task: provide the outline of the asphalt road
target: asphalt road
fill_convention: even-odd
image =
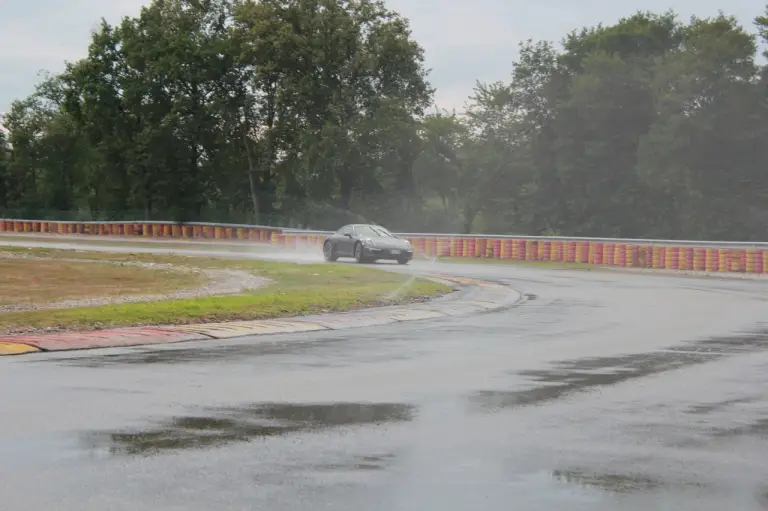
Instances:
[[[40,509],[73,510],[445,510],[768,510],[768,281],[709,279],[489,265],[416,263],[396,271],[438,271],[504,282],[532,296],[522,307],[464,318],[407,323],[354,330],[182,344],[159,347],[44,354],[0,359],[0,507],[5,511]]]

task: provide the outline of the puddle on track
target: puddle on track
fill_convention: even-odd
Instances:
[[[764,487],[712,486],[692,481],[674,479],[662,479],[638,473],[602,473],[581,469],[553,470],[551,475],[554,482],[565,487],[580,488],[596,492],[600,504],[591,506],[595,509],[718,509],[731,508],[757,511],[768,509],[768,490]]]
[[[716,402],[704,404],[694,405],[687,410],[688,413],[696,415],[704,415],[719,411],[724,410],[735,405],[748,404],[756,401],[756,398],[752,397],[739,398],[724,400]]]
[[[712,430],[712,436],[719,438],[745,436],[749,436],[761,438],[768,440],[768,418],[763,419],[759,419],[751,423],[745,424],[732,428],[716,428]]]
[[[639,474],[605,474],[593,473],[575,469],[577,470],[556,470],[551,473],[556,482],[596,489],[606,493],[624,493],[657,491],[667,486],[667,482]]]
[[[322,431],[331,428],[411,421],[416,409],[410,405],[391,403],[351,403],[309,404],[267,403],[247,407],[210,409],[208,414],[193,415],[177,417],[142,430],[133,430],[88,432],[83,435],[83,441],[90,452],[106,452],[111,455],[138,455],[151,456],[169,452],[191,449],[201,449],[220,446],[237,442],[246,442],[259,438],[286,435],[298,432]],[[377,460],[362,460],[370,465]]]
[[[309,471],[313,470],[321,472],[328,471],[377,471],[384,470],[390,467],[395,457],[394,454],[390,454],[360,456],[354,458],[347,463],[335,463],[312,465],[307,467]]]
[[[636,379],[713,361],[729,356],[768,350],[768,332],[761,331],[753,334],[696,341],[654,352],[634,354],[612,357],[587,358],[555,363],[551,369],[543,370],[521,371],[515,374],[528,378],[532,388],[517,390],[483,390],[472,394],[469,399],[472,410],[490,412],[506,408],[537,405],[567,397],[576,393],[586,392]]]

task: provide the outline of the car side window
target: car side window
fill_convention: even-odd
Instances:
[[[353,229],[351,225],[348,225],[343,227],[336,233],[343,236],[347,234],[353,234]]]
[[[377,236],[378,232],[373,228],[369,226],[365,225],[361,226],[356,226],[355,231],[356,235],[361,236]]]

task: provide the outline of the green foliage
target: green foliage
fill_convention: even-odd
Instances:
[[[103,22],[93,35],[87,58],[68,65],[65,73],[49,79],[32,97],[16,103],[6,119],[13,147],[11,163],[3,167],[14,187],[3,194],[6,210],[32,215],[51,210],[85,210],[94,218],[114,218],[140,211],[144,218],[199,219],[203,217],[269,223],[276,218],[304,220],[321,205],[348,210],[354,197],[370,194],[408,194],[412,189],[411,167],[419,151],[418,118],[431,101],[432,90],[426,80],[421,47],[411,39],[407,22],[378,2],[367,0],[270,0],[257,3],[228,0],[155,0],[135,18],[124,18],[116,27]]]
[[[93,34],[87,58],[70,64],[60,76],[46,77],[30,97],[15,103],[6,118],[7,140],[0,139],[0,204],[6,215],[247,222],[330,229],[347,222],[375,221],[396,230],[490,232],[631,237],[766,239],[768,179],[764,164],[768,155],[768,67],[757,64],[758,39],[768,43],[768,9],[754,20],[758,35],[752,35],[727,15],[681,22],[674,13],[637,12],[609,26],[588,27],[567,33],[560,45],[545,41],[523,41],[509,81],[477,85],[463,113],[428,112],[434,91],[428,82],[423,50],[411,37],[407,21],[375,0],[155,0],[135,18],[126,18],[114,27],[104,22]]]

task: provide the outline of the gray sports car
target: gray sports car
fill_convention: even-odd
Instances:
[[[395,260],[400,264],[406,264],[413,258],[413,249],[409,241],[397,237],[386,229],[378,225],[356,224],[351,224],[343,227],[326,239],[323,245],[324,258],[328,261],[335,261],[340,257],[353,257],[358,263],[371,262],[377,260]]]

